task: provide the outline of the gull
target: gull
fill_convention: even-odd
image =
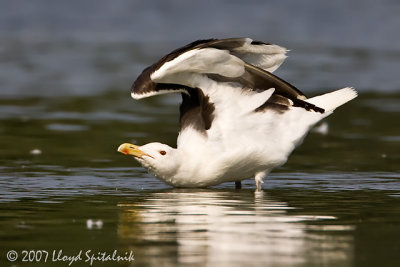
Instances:
[[[263,181],[271,170],[284,164],[293,150],[300,145],[311,128],[317,123],[331,114],[338,107],[356,97],[357,93],[353,88],[348,87],[310,98],[306,97],[300,90],[272,73],[282,64],[286,57],[287,50],[280,46],[246,38],[231,38],[227,39],[215,39],[199,40],[177,49],[166,55],[154,64],[143,70],[131,87],[131,95],[134,100],[167,93],[180,93],[182,97],[180,108],[180,128],[176,148],[161,143],[155,142],[139,146],[128,143],[121,144],[117,151],[132,156],[152,174],[168,184],[177,187],[208,187],[227,182],[235,182],[237,188],[241,188],[241,180],[255,177],[256,191],[261,191]]]

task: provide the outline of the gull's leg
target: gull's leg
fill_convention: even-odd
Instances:
[[[241,189],[242,187],[241,181],[235,181],[235,189]]]
[[[267,172],[265,171],[261,171],[263,172],[257,172],[255,175],[256,188],[256,192],[260,192],[262,191],[262,187],[263,179],[267,176]]]

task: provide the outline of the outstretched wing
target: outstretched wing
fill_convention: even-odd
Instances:
[[[200,125],[203,130],[207,130],[210,126],[215,101],[230,101],[234,97],[230,95],[222,100],[210,99],[213,91],[222,84],[230,85],[222,88],[238,88],[244,92],[243,97],[236,97],[243,105],[242,109],[249,107],[256,112],[272,105],[281,110],[293,106],[297,106],[323,113],[323,109],[306,102],[306,96],[292,85],[272,74],[282,63],[286,57],[287,50],[279,46],[252,40],[248,38],[233,38],[221,40],[213,39],[196,41],[178,49],[163,57],[156,63],[144,70],[134,83],[131,89],[132,98],[138,99],[164,93],[181,92],[183,99],[181,107],[181,128],[190,122],[197,121],[196,125]],[[228,89],[234,95],[234,89]]]
[[[243,75],[247,76],[246,80],[250,83],[252,76],[261,77],[262,73],[255,74],[244,64],[248,64],[264,70],[265,77],[260,79],[271,80],[276,80],[275,76],[269,74],[278,68],[282,63],[286,57],[287,50],[279,46],[252,40],[248,38],[231,38],[220,40],[216,39],[202,40],[196,41],[173,51],[162,58],[157,62],[144,70],[142,74],[136,80],[131,89],[132,97],[138,99],[158,94],[173,92],[186,92],[185,87],[179,86],[182,85],[193,87],[190,83],[191,79],[187,79],[188,74],[214,74],[229,78],[238,78]],[[286,91],[291,91],[294,96],[304,95],[289,84],[285,84]],[[246,84],[245,87],[251,87],[251,84]],[[256,88],[259,90],[264,88]]]

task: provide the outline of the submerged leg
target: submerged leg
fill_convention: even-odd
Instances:
[[[262,187],[263,179],[267,176],[267,172],[265,171],[261,172],[257,172],[255,175],[256,188],[256,192],[258,192],[262,191]]]
[[[242,187],[241,181],[235,181],[235,189],[241,189]]]

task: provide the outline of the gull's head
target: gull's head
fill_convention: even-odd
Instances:
[[[130,155],[134,157],[140,164],[158,177],[163,179],[167,179],[175,174],[179,168],[181,161],[181,159],[177,150],[167,145],[159,143],[151,143],[141,146],[134,145],[129,143],[124,143],[118,147],[118,151],[126,155]]]

